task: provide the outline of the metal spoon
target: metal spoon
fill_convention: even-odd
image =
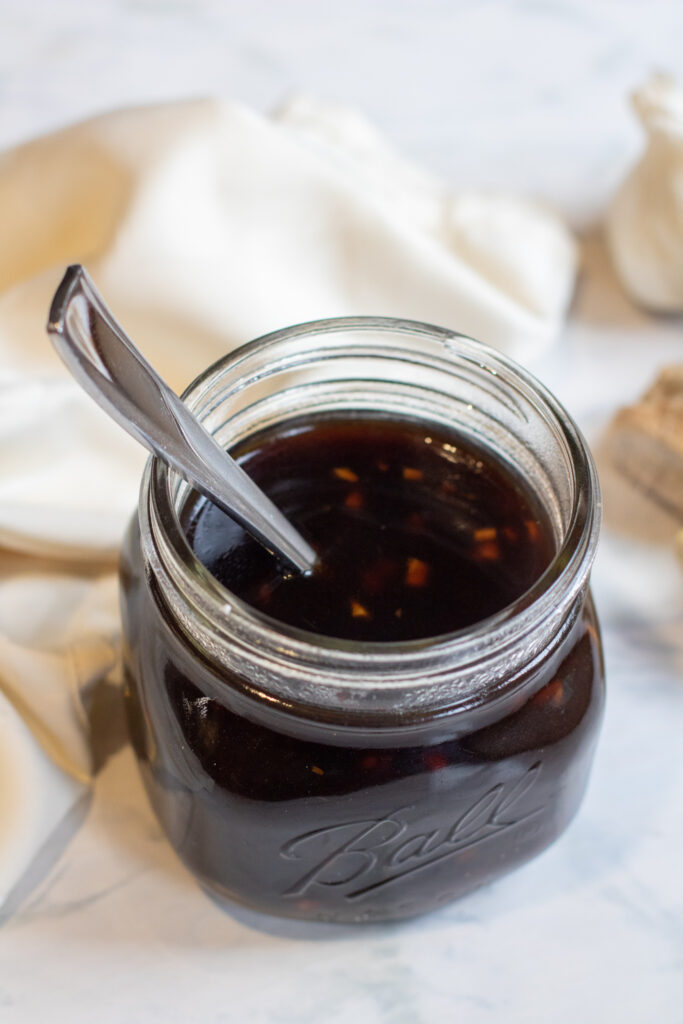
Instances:
[[[47,329],[58,353],[78,383],[119,425],[219,507],[272,553],[279,555],[301,572],[311,571],[317,558],[313,549],[252,480],[214,439],[148,363],[119,325],[97,291],[85,269],[78,264],[68,268],[52,302]]]

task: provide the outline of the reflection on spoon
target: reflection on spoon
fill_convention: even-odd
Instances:
[[[47,329],[57,351],[78,383],[118,424],[155,455],[174,469],[195,488],[224,511],[265,547],[301,572],[312,571],[316,558],[314,550],[251,479],[216,441],[144,358],[114,318],[82,266],[74,265],[68,268],[52,302]]]

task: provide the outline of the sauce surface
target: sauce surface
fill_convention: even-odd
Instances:
[[[552,530],[546,514],[521,476],[487,449],[477,447],[457,431],[412,420],[330,413],[299,417],[253,435],[230,451],[233,456],[317,550],[320,564],[311,576],[291,575],[238,525],[204,497],[193,495],[180,517],[195,555],[225,587],[265,615],[303,630],[349,641],[388,642],[433,637],[466,628],[502,610],[529,589],[548,566],[554,554]]]

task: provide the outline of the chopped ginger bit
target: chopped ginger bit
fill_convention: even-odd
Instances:
[[[560,707],[562,703],[564,694],[562,681],[557,677],[535,694],[532,700],[534,704],[541,705],[551,705],[554,707]]]
[[[363,496],[361,492],[356,490],[357,491],[351,491],[347,496],[344,503],[347,508],[354,509],[358,509],[362,507],[364,502]]]
[[[502,531],[504,536],[508,541],[512,543],[516,543],[518,539],[518,535],[516,530],[513,527],[505,526]]]
[[[487,527],[474,530],[474,538],[476,542],[490,541],[495,540],[497,535],[497,529],[494,527]]]
[[[443,754],[437,753],[428,753],[425,757],[425,764],[429,771],[436,771],[448,767],[450,762],[448,760]]]
[[[356,483],[359,479],[358,475],[348,467],[335,467],[333,470],[334,475],[338,478],[348,482]]]
[[[406,480],[410,480],[414,481],[421,480],[423,475],[422,471],[416,468],[408,467],[403,467],[402,472],[403,478]]]
[[[428,564],[421,560],[416,558],[408,558],[406,565],[406,572],[404,581],[407,586],[416,587],[424,587],[428,580],[430,568]]]
[[[389,468],[388,463],[380,459],[376,464],[379,471],[382,472],[387,472]]]
[[[367,619],[371,618],[370,612],[361,603],[351,599],[351,613],[354,618],[363,618]]]
[[[323,775],[324,773],[323,769],[315,765],[311,767],[311,771],[316,774],[319,775]]]
[[[539,527],[537,522],[533,520],[526,520],[525,524],[529,538],[532,542],[536,542],[539,538]]]
[[[399,619],[402,617],[402,608],[397,608],[394,613],[395,617]]]
[[[475,557],[481,561],[497,561],[501,556],[500,548],[497,542],[495,540],[491,541],[485,541],[477,545],[475,552]]]

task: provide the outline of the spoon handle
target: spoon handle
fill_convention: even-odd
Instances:
[[[47,329],[58,353],[80,385],[118,424],[149,450],[171,466],[200,492],[220,507],[272,552],[280,555],[302,572],[310,571],[315,563],[315,552],[264,493],[205,429],[144,358],[119,325],[99,294],[85,269],[78,264],[68,268],[52,302]]]

